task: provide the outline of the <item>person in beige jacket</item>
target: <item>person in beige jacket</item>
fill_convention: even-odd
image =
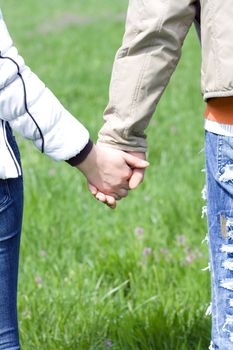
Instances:
[[[207,105],[205,115],[206,155],[207,203],[208,231],[212,293],[212,339],[209,349],[233,350],[233,199],[233,67],[233,8],[231,0],[165,0],[130,0],[127,15],[125,32],[122,45],[117,52],[113,67],[110,87],[109,102],[104,113],[104,124],[99,133],[98,144],[104,147],[109,147],[131,153],[143,159],[146,157],[147,146],[145,130],[155,110],[161,96],[168,83],[170,78],[176,67],[180,57],[183,42],[191,26],[195,22],[198,34],[201,41],[202,63],[201,72],[201,90]],[[144,170],[134,169],[131,181],[131,188],[137,187],[143,179]],[[105,194],[90,186],[91,191],[102,201],[108,203]]]

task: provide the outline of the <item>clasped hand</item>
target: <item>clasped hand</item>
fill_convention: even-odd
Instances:
[[[116,201],[128,195],[128,191],[137,187],[143,180],[145,168],[150,164],[145,159],[145,154],[136,152],[126,152],[97,144],[99,145],[94,145],[91,151],[85,160],[77,166],[87,178],[89,190],[95,198],[106,204],[112,208],[116,208]]]

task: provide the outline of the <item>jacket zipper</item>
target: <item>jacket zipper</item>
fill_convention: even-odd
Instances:
[[[16,168],[18,176],[19,176],[23,173],[21,173],[21,168],[15,156],[14,152],[11,147],[8,141],[6,131],[6,122],[2,120],[1,123],[2,121],[3,134],[5,143],[10,154]]]

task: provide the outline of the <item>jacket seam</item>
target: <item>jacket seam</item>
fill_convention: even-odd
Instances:
[[[24,105],[26,113],[28,114],[35,124],[39,132],[40,136],[42,140],[41,152],[44,153],[44,137],[42,132],[37,122],[30,112],[29,109],[27,101],[27,94],[26,85],[23,77],[20,71],[20,68],[18,64],[15,60],[10,57],[6,56],[2,56],[2,54],[0,51],[0,58],[2,59],[6,59],[14,63],[17,68],[17,74],[21,81],[23,87],[24,101]]]
[[[131,116],[134,111],[135,111],[135,107],[138,100],[139,95],[142,83],[145,71],[146,71],[147,64],[149,60],[149,51],[150,47],[148,47],[146,52],[145,55],[142,66],[141,71],[140,71],[136,86],[132,97],[132,102],[130,108],[129,115]],[[125,132],[127,132],[126,130]]]
[[[16,79],[15,75],[19,75],[17,74],[18,73],[14,74],[9,78],[7,80],[7,82],[6,82],[0,86],[0,92],[8,88]],[[20,67],[20,70],[21,74],[28,68],[25,66],[22,67]],[[1,51],[2,57],[3,59],[5,56],[4,57],[2,52]]]
[[[135,107],[138,100],[139,95],[141,86],[144,76],[145,71],[149,61],[150,55],[149,56],[150,46],[154,46],[153,40],[151,40],[147,47],[142,65],[141,71],[140,71],[136,86],[134,92],[132,96],[132,102],[129,111],[129,115],[130,117],[135,110]],[[165,13],[167,9],[168,0],[165,0],[163,6],[163,10],[156,28],[156,30],[160,32],[162,27],[163,22],[165,17]],[[124,137],[127,137],[127,130],[125,130],[124,133]],[[145,12],[144,8],[143,7],[143,12]]]
[[[165,0],[163,6],[163,16],[162,14],[161,19],[159,25],[159,32],[161,31],[162,27],[165,17],[165,16],[168,11],[168,1],[170,0]]]
[[[211,17],[211,30],[212,34],[213,50],[215,64],[216,76],[215,86],[219,86],[217,85],[219,84],[221,79],[220,66],[218,63],[218,57],[217,52],[221,52],[217,50],[217,42],[216,33],[215,18],[215,14],[214,1],[212,0],[211,1],[209,0],[210,13]]]
[[[143,63],[143,64],[138,80],[133,96],[133,99],[130,110],[130,115],[134,112],[136,104],[138,100],[139,95],[141,86],[143,80],[147,65],[149,61],[150,56],[149,54],[150,46],[154,46],[153,45],[151,40],[151,45],[148,45],[147,52],[145,53],[145,57]],[[171,61],[169,72],[172,72],[177,65],[179,60],[175,60],[175,61],[173,64]],[[182,27],[184,28],[183,34],[187,33],[190,27],[190,23],[184,23],[186,24]],[[183,44],[184,40],[183,39],[180,45],[180,51]]]
[[[44,94],[44,90],[42,91],[38,94],[36,99],[32,100],[29,104],[28,102],[27,105],[28,109],[32,107],[40,97]],[[24,111],[22,112],[17,113],[17,112],[14,114],[16,118],[19,118],[25,115],[26,114],[28,114],[26,109],[24,107]],[[4,90],[8,88],[10,84],[7,84],[6,86],[0,89],[0,93]],[[7,119],[10,119],[10,115],[6,114],[8,115],[5,115],[6,120]],[[15,81],[14,79],[12,82]],[[19,79],[21,80],[20,77]]]

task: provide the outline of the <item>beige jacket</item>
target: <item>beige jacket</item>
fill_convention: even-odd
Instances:
[[[109,103],[104,113],[105,123],[99,133],[99,138],[98,142],[107,144],[113,147],[125,150],[145,152],[147,148],[145,130],[160,98],[180,58],[182,45],[189,29],[194,21],[199,4],[198,0],[129,0],[129,4],[125,32],[122,45],[116,55],[111,78]],[[205,99],[221,96],[233,96],[233,11],[232,0],[201,0],[201,26],[202,60],[202,92]]]

